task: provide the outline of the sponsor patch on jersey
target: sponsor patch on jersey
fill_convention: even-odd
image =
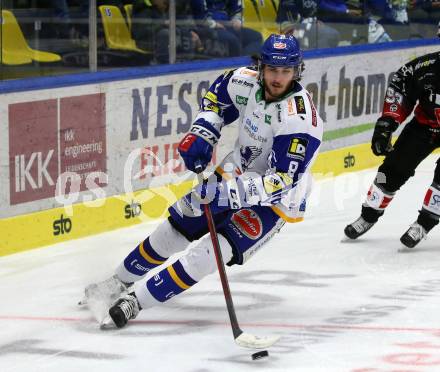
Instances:
[[[263,177],[263,185],[265,190],[267,194],[272,194],[277,192],[288,186],[289,186],[293,183],[293,179],[292,178],[289,174],[282,172],[275,172],[277,173],[267,175]]]
[[[305,212],[306,208],[306,200],[307,199],[303,198],[299,208],[300,213],[301,212]]]
[[[312,113],[312,126],[316,127],[317,125],[317,114],[316,109],[314,105],[313,101],[309,93],[307,93],[307,95],[311,109]]]
[[[297,113],[293,102],[292,98],[289,98],[287,101],[287,108],[288,116],[291,116],[296,114]]]
[[[263,228],[261,219],[256,212],[250,209],[241,209],[232,215],[231,221],[236,227],[240,232],[248,238],[254,240],[258,239],[262,234]]]
[[[265,114],[265,123],[269,125],[271,125],[271,120],[272,116],[267,114]]]
[[[306,114],[305,103],[303,97],[299,96],[295,96],[294,99],[295,99],[296,107],[296,112],[299,114]]]
[[[288,186],[292,184],[293,183],[293,179],[292,178],[288,173],[280,172],[276,172],[276,174],[280,177],[283,182],[285,186]]]
[[[257,76],[258,72],[253,70],[247,69],[247,68],[240,71],[242,74],[254,77]]]
[[[242,97],[244,96],[237,95],[236,98],[236,103],[242,105],[247,105],[248,99],[247,97]]]
[[[308,143],[308,140],[303,138],[293,138],[290,143],[287,154],[288,157],[304,160]]]
[[[283,188],[283,183],[279,177],[275,174],[271,174],[273,175],[268,175],[263,178],[263,185],[264,189],[267,194],[271,194],[275,193],[279,191]]]
[[[280,123],[282,122],[281,110],[281,106],[280,104],[276,104],[277,112],[277,116],[279,124]]]
[[[398,110],[398,106],[395,104],[390,105],[390,108],[389,108],[391,112],[396,112]]]
[[[233,84],[240,85],[247,87],[253,87],[254,85],[254,84],[242,79],[234,78],[231,81]]]
[[[420,61],[416,64],[414,69],[417,70],[422,67],[426,67],[430,66],[430,65],[435,63],[435,59],[430,59],[428,60]]]

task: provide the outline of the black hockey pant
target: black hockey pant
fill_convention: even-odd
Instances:
[[[415,170],[422,161],[437,148],[440,147],[440,130],[435,130],[419,124],[414,118],[403,130],[394,145],[394,150],[385,157],[384,161],[378,170],[377,180],[385,191],[391,194],[399,190],[401,186],[405,184],[407,180],[415,174]],[[434,182],[440,185],[440,159],[438,159],[434,174]]]

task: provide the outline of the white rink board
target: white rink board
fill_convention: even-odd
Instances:
[[[104,97],[104,111],[100,118],[104,120],[106,156],[100,160],[104,163],[101,168],[108,177],[107,185],[102,187],[99,196],[109,196],[179,181],[183,172],[173,172],[153,177],[147,173],[143,179],[133,179],[142,169],[140,158],[135,156],[132,163],[130,154],[146,147],[155,150],[159,163],[165,163],[171,159],[179,160],[176,145],[196,115],[198,100],[221,70],[182,74],[178,74],[62,88],[4,94],[0,102],[0,137],[0,176],[2,180],[0,192],[0,218],[9,217],[62,206],[47,191],[42,198],[11,203],[11,194],[19,189],[22,194],[33,193],[50,186],[52,191],[63,168],[54,165],[55,155],[49,157],[51,151],[56,154],[64,133],[59,131],[53,135],[57,139],[38,148],[35,144],[35,152],[27,154],[19,163],[20,153],[10,151],[10,136],[11,104],[30,103],[54,99],[59,108],[63,99],[100,94]],[[306,69],[303,84],[312,92],[319,112],[326,119],[325,131],[335,131],[352,126],[375,122],[380,112],[382,99],[390,74],[399,66],[415,57],[437,49],[433,46],[306,60]],[[324,143],[322,151],[367,142],[371,135],[371,130],[348,136],[343,136]],[[235,128],[231,125],[223,134],[218,148],[217,160],[229,151],[235,139]],[[97,193],[85,188],[73,202],[80,202],[96,198]],[[55,125],[61,126],[69,118],[58,111]],[[52,185],[44,172],[52,166]],[[33,132],[25,132],[26,141],[32,141]],[[80,125],[87,129],[87,116]],[[32,187],[29,177],[34,179],[36,186]],[[40,153],[39,157],[30,158],[36,152]]]

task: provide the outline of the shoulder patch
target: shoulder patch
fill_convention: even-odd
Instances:
[[[292,98],[288,98],[287,101],[287,112],[288,116],[291,116],[296,114],[297,112],[293,102],[293,100]]]
[[[296,110],[298,114],[306,114],[305,104],[304,99],[302,96],[296,96],[294,97],[296,105]]]
[[[258,72],[254,70],[252,70],[248,68],[244,68],[240,70],[240,73],[244,75],[247,75],[252,77],[256,77],[258,74]]]

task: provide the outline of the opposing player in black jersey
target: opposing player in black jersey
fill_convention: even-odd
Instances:
[[[377,121],[372,138],[372,150],[375,155],[380,156],[384,154],[385,158],[362,206],[361,216],[355,221],[347,226],[344,231],[346,236],[351,239],[355,239],[367,232],[377,221],[402,185],[414,175],[416,167],[430,154],[440,146],[440,51],[417,58],[401,67],[394,75],[387,90],[382,115]],[[401,242],[407,247],[412,248],[416,246],[439,221],[440,213],[440,158],[435,169],[433,182],[427,189],[424,200],[417,219],[401,237]],[[414,110],[414,116],[406,125],[393,146],[391,144],[392,133],[408,118]]]

